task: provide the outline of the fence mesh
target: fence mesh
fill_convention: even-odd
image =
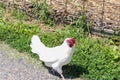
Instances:
[[[53,14],[57,15],[55,16],[60,18],[63,15],[64,16],[71,17],[72,15],[72,18],[77,17],[78,14],[82,14],[81,13],[83,10],[84,9],[86,13],[88,20],[93,22],[95,23],[94,27],[110,29],[119,31],[120,33],[120,0],[45,0],[46,1],[50,8],[55,9],[53,10],[57,12]],[[10,4],[14,4],[19,6],[17,7],[22,7],[23,9],[30,10],[27,8],[30,8],[31,4],[31,3],[36,2],[36,3],[40,3],[44,0],[2,0],[2,2],[9,5]],[[65,19],[65,17],[63,17],[60,19]]]

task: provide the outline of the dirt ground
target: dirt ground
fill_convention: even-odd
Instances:
[[[120,33],[120,0],[86,0],[85,2],[82,0],[67,0],[67,2],[66,4],[66,0],[47,0],[47,2],[50,8],[54,9],[55,13],[53,14],[55,19],[57,20],[60,19],[59,21],[66,20],[67,17],[67,21],[75,21],[70,18],[75,19],[76,16],[77,18],[79,14],[81,14],[83,6],[85,8],[86,14],[89,22],[90,21],[94,23],[93,27],[94,29],[98,29],[100,33],[101,32],[102,32],[101,30],[105,29],[105,33],[107,32],[111,34],[112,32],[112,34],[116,33]],[[14,0],[14,2],[14,5],[15,4],[20,5],[17,7],[23,7],[28,11],[26,12],[30,13],[29,10],[30,12],[33,8],[33,7],[31,3],[34,3],[29,0],[26,0],[26,2],[22,2],[22,0]],[[7,0],[6,2],[10,2],[13,3],[12,1],[13,1],[13,0]],[[40,0],[35,0],[39,3],[42,1]],[[33,16],[35,16],[34,13]],[[67,14],[66,12],[67,10]]]
[[[120,0],[106,0],[103,2],[103,0],[86,0],[84,3],[83,0],[67,0],[67,8],[67,12],[71,14],[77,14],[78,12],[81,8],[77,6],[83,6],[84,4],[86,12],[88,12],[88,16],[92,19],[96,20],[95,21],[99,19],[102,19],[102,13],[103,15],[103,19],[107,24],[112,25],[112,24],[116,26],[114,27],[120,27]],[[47,0],[47,2],[48,4],[53,6],[55,10],[64,10],[66,9],[65,2],[66,0]],[[23,5],[23,2],[20,0],[14,0],[15,1],[19,4]],[[25,3],[28,4],[26,3],[31,1],[30,0],[26,0],[27,2]],[[39,0],[35,0],[39,2],[41,1]],[[103,5],[104,3],[104,8],[103,10]],[[13,0],[8,0],[8,1],[12,1]]]
[[[117,26],[120,30],[120,0],[105,0],[104,5],[104,10],[102,10],[103,8],[103,0],[89,0],[87,3],[87,7],[86,7],[89,12],[92,13],[92,18],[96,20],[101,19],[102,19],[102,13],[103,15],[103,21],[109,26],[106,26],[108,29],[110,24],[111,26],[111,28],[117,28]]]

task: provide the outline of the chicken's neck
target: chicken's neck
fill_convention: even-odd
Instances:
[[[66,42],[62,42],[64,43],[60,46],[65,50],[66,49],[69,53],[73,53],[74,49],[74,46],[70,47]]]
[[[67,44],[68,43],[64,41],[62,45],[64,47],[70,48],[71,49],[75,47],[73,46],[69,46],[71,45]]]

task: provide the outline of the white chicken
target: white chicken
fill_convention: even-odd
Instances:
[[[64,76],[62,74],[62,66],[68,64],[71,60],[74,50],[75,46],[75,39],[73,38],[69,38],[65,39],[63,43],[62,44],[62,45],[50,48],[47,47],[42,43],[37,35],[33,35],[32,39],[31,37],[31,42],[30,46],[32,49],[31,51],[34,53],[38,54],[40,60],[44,62],[47,67],[50,67],[56,71],[61,75],[62,79],[63,80],[64,80]]]

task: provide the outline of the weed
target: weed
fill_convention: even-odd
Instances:
[[[87,21],[86,10],[85,9],[85,5],[83,5],[83,7],[79,4],[78,3],[78,7],[80,7],[82,12],[79,12],[82,14],[77,16],[79,17],[77,18],[76,19],[72,25],[72,26],[76,27],[81,28],[85,31],[83,32],[87,32],[90,33],[90,31],[92,24],[91,23]],[[82,2],[87,1],[85,0]],[[84,4],[85,4],[85,3],[84,2]]]
[[[1,31],[0,34],[0,39],[5,41],[13,47],[19,50],[20,51],[31,52],[27,50],[31,47],[29,47],[30,41],[31,38],[33,34],[35,34],[39,32],[39,29],[38,29],[31,25],[24,24],[20,22],[21,23],[17,23],[17,25],[16,25],[9,23],[1,23],[0,26]]]
[[[2,7],[3,9],[4,6],[2,2],[0,2],[0,9]]]
[[[48,8],[48,3],[47,5],[46,0],[42,0],[44,1],[41,3],[39,3],[33,2],[34,8],[35,6],[34,12],[37,16],[39,20],[44,22],[46,24],[50,24],[48,25],[52,26],[54,25],[53,21],[50,17],[50,13],[51,14],[53,13],[49,11]]]
[[[80,16],[79,16],[75,23],[75,27],[81,27],[85,30],[83,31],[88,31],[89,33],[89,26],[87,24],[86,18],[87,19],[85,12]]]
[[[0,1],[0,21],[2,19],[3,13],[3,8],[1,8],[2,4]]]
[[[29,20],[31,18],[25,14],[26,13],[18,9],[13,8],[11,14],[13,16],[17,19],[22,20]]]

